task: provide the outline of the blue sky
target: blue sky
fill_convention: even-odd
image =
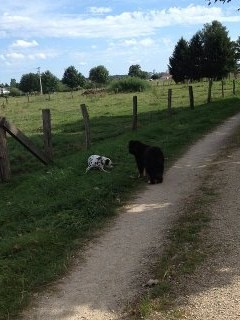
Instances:
[[[9,83],[12,78],[19,82],[22,75],[32,72],[36,74],[38,66],[42,72],[48,70],[61,79],[66,68],[72,65],[87,78],[90,69],[99,65],[103,65],[108,69],[110,74],[127,74],[130,66],[134,64],[139,64],[142,70],[150,72],[154,70],[157,72],[166,71],[169,58],[177,42],[182,36],[188,41],[197,31],[202,29],[204,24],[216,20],[220,21],[227,29],[232,40],[236,40],[240,35],[240,12],[236,10],[240,5],[240,1],[233,0],[228,4],[219,3],[208,6],[205,0],[188,1],[158,0],[133,1],[127,0],[106,1],[90,0],[8,0],[1,1],[0,10],[0,83]]]

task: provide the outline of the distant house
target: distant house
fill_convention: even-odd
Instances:
[[[172,76],[168,73],[163,73],[160,78],[162,80],[171,80],[172,78]]]
[[[4,87],[0,87],[0,95],[10,94],[10,90],[9,89]]]

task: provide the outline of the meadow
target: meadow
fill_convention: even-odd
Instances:
[[[151,83],[151,88],[145,92],[121,93],[116,94],[104,92],[97,95],[82,95],[82,90],[71,93],[57,93],[50,95],[23,97],[0,98],[0,116],[5,117],[29,137],[39,148],[43,148],[41,110],[47,108],[51,109],[54,158],[54,165],[44,166],[9,136],[8,145],[12,175],[10,183],[0,183],[0,319],[13,319],[28,302],[32,293],[44,289],[45,285],[54,280],[68,270],[76,250],[81,252],[86,244],[116,213],[118,208],[131,199],[135,192],[144,188],[146,182],[137,180],[136,167],[132,156],[128,154],[127,146],[129,139],[137,139],[150,144],[161,146],[167,159],[167,169],[185,151],[187,147],[227,118],[240,111],[239,82],[236,83],[236,96],[232,95],[232,81],[226,81],[224,98],[222,97],[221,82],[213,83],[212,103],[206,104],[208,86],[207,82],[193,84],[195,103],[195,110],[189,109],[188,85],[175,85],[168,83]],[[116,165],[110,174],[94,171],[85,174],[89,154],[100,154],[110,157]],[[85,145],[84,127],[80,107],[84,102],[89,111],[92,142],[90,150],[86,150]],[[138,96],[138,129],[132,132],[132,95]],[[173,89],[172,113],[167,112],[167,93],[169,88]]]

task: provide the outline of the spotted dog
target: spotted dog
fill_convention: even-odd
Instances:
[[[95,168],[102,170],[100,171],[109,172],[104,169],[107,168],[112,168],[112,161],[108,158],[103,156],[95,155],[91,155],[88,159],[88,166],[86,170],[87,173],[90,169]]]

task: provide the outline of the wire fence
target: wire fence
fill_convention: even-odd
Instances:
[[[239,84],[239,80],[234,80],[230,81],[206,82],[188,84],[182,84],[176,85],[170,82],[164,84],[157,82],[152,83],[149,91],[134,93],[119,93],[115,94],[104,91],[86,95],[83,91],[77,91],[73,93],[58,93],[50,95],[34,95],[30,97],[9,97],[7,103],[5,98],[0,98],[0,117],[5,117],[28,136],[38,145],[42,145],[43,128],[42,109],[48,109],[51,114],[51,128],[53,147],[53,155],[58,158],[63,156],[67,153],[73,153],[79,150],[89,148],[92,144],[109,138],[118,136],[144,126],[149,125],[149,123],[159,121],[177,108],[195,108],[208,102],[240,95]],[[81,110],[83,105],[86,107],[88,121],[89,121],[87,129],[88,135],[88,140],[85,135],[86,129],[86,120]],[[18,160],[17,146],[10,142],[10,147],[14,157]]]

